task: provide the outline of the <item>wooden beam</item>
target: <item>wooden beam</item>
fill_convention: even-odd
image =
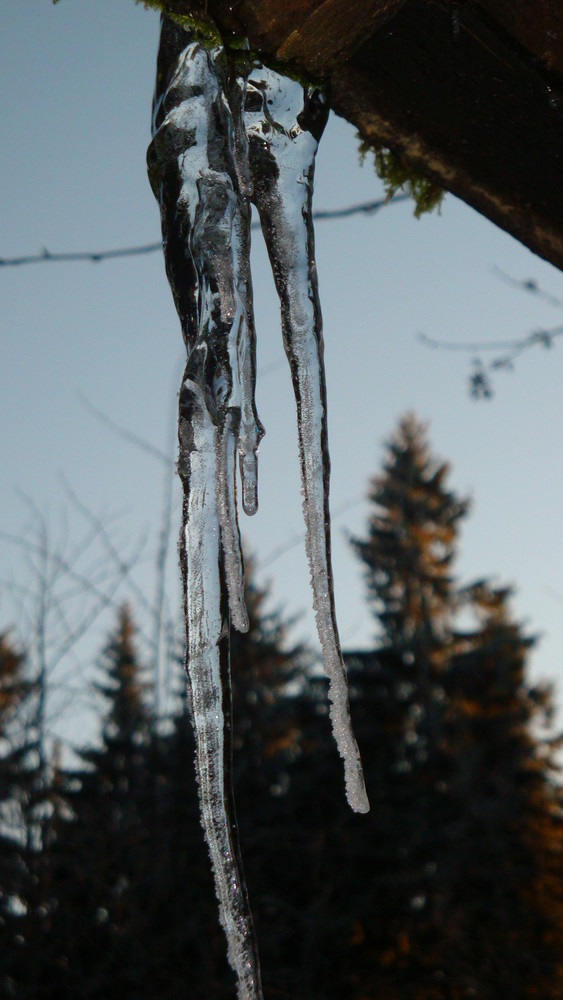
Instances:
[[[309,76],[326,78],[331,88],[331,103],[334,110],[355,125],[366,142],[389,147],[411,168],[452,192],[555,266],[563,269],[563,5],[560,0],[414,0],[212,0],[162,0],[177,12],[212,15],[224,38],[246,34],[252,48]]]
[[[386,143],[417,171],[432,178],[555,266],[563,269],[563,91],[559,80],[550,78],[522,50],[481,18],[476,4],[465,8],[458,22],[451,19],[451,5],[441,0],[410,0],[395,18],[331,75],[333,110],[355,123],[365,140]]]
[[[563,75],[563,3],[559,0],[477,0],[477,6],[489,17],[491,22],[498,25],[526,51],[543,63],[549,71]]]

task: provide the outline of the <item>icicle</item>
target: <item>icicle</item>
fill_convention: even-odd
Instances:
[[[249,209],[240,193],[232,150],[234,128],[226,98],[226,64],[221,46],[206,48],[170,23],[163,21],[158,78],[162,91],[155,96],[154,137],[147,153],[151,183],[160,202],[167,271],[182,324],[188,358],[180,395],[179,470],[184,489],[184,513],[181,546],[187,641],[187,657],[196,741],[196,763],[203,825],[213,868],[221,922],[227,936],[229,962],[237,975],[239,1000],[262,1000],[254,933],[239,854],[229,760],[229,731],[222,703],[231,701],[228,656],[230,613],[235,626],[243,631],[249,626],[244,601],[244,573],[236,509],[235,458],[238,449],[254,463],[262,430],[254,407],[255,359],[249,263]],[[255,471],[248,504],[256,506]],[[243,492],[249,493],[248,481],[243,481]],[[166,72],[166,61],[171,62],[172,73]]]
[[[236,505],[235,453],[236,447],[236,419],[230,411],[227,415],[221,432],[217,433],[216,476],[219,520],[225,563],[230,612],[233,625],[240,632],[247,632],[249,625],[244,596],[244,578],[241,554],[241,543],[238,528]]]
[[[221,44],[204,45],[167,19],[163,19],[153,116],[153,139],[147,154],[151,186],[160,203],[166,266],[187,349],[187,363],[180,395],[179,470],[184,489],[181,553],[187,638],[187,660],[197,745],[196,759],[203,824],[213,867],[221,920],[227,936],[229,962],[236,973],[240,1000],[262,1000],[260,977],[252,923],[240,861],[229,765],[229,726],[224,712],[230,701],[228,653],[229,614],[237,630],[249,628],[244,599],[244,571],[236,506],[236,453],[239,457],[243,508],[248,515],[257,510],[257,452],[263,432],[255,407],[256,347],[250,268],[250,196],[258,208],[282,308],[283,335],[296,397],[304,511],[315,615],[328,681],[333,731],[344,762],[347,798],[357,812],[369,810],[358,749],[351,729],[346,678],[336,625],[330,552],[329,467],[322,329],[314,255],[312,204],[314,158],[329,110],[319,89],[306,88],[249,60],[229,67]]]
[[[256,63],[248,78],[245,120],[254,185],[253,199],[258,209],[281,304],[284,344],[290,365],[297,406],[304,517],[316,623],[322,650],[324,668],[330,682],[331,717],[336,744],[344,761],[347,798],[352,809],[365,814],[369,809],[359,752],[351,725],[345,667],[342,658],[336,622],[330,549],[329,484],[330,465],[328,449],[326,394],[323,354],[322,322],[317,283],[312,216],[314,158],[329,112],[321,91],[306,87]]]
[[[241,323],[241,333],[237,343],[238,367],[241,396],[241,416],[238,440],[239,463],[242,488],[242,501],[244,513],[252,517],[258,510],[258,448],[265,431],[257,415],[255,404],[256,366],[256,338],[252,308],[246,310]],[[252,302],[251,280],[247,256],[243,273],[243,279],[248,293],[242,298],[247,304]]]
[[[230,787],[230,758],[222,697],[230,698],[228,655],[229,615],[222,596],[220,535],[216,493],[216,465],[218,449],[218,432],[209,415],[201,385],[188,377],[184,379],[180,397],[181,473],[185,489],[182,552],[187,629],[187,659],[196,742],[196,761],[203,825],[209,849],[220,908],[220,920],[227,936],[229,961],[237,976],[239,1000],[262,1000],[254,930],[239,857],[235,816]]]
[[[240,474],[242,487],[242,501],[244,512],[251,517],[258,510],[258,449],[265,432],[257,414],[255,400],[256,378],[256,335],[254,321],[252,286],[250,270],[250,210],[247,201],[240,199],[239,212],[233,223],[234,268],[235,282],[238,293],[238,311],[230,331],[228,348],[231,368],[234,380],[229,404],[232,410],[236,408],[240,418],[237,435]]]

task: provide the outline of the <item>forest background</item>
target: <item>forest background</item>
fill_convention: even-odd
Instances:
[[[512,618],[509,589],[482,579],[461,585],[453,576],[460,527],[468,512],[468,501],[450,489],[448,466],[432,456],[424,426],[411,415],[404,417],[388,445],[383,473],[370,484],[371,513],[365,534],[350,541],[363,567],[369,604],[382,633],[376,648],[345,653],[354,726],[361,746],[371,811],[366,818],[351,814],[341,790],[341,766],[329,733],[326,687],[306,646],[287,647],[288,622],[264,609],[266,594],[248,577],[249,633],[232,637],[234,785],[241,837],[262,960],[265,996],[326,1000],[493,998],[500,996],[560,998],[563,990],[563,797],[556,758],[563,739],[553,735],[553,699],[549,686],[530,685],[525,664],[533,641]],[[75,748],[80,762],[69,768],[44,731],[47,674],[27,671],[25,658],[4,635],[0,643],[0,991],[8,998],[177,998],[214,999],[233,996],[199,818],[189,706],[177,673],[174,707],[166,718],[155,716],[150,680],[138,656],[132,609],[123,604],[96,670],[101,742]]]
[[[560,512],[562,507],[560,349],[535,348],[518,360],[514,372],[494,375],[495,399],[477,404],[467,393],[472,354],[432,351],[416,338],[419,332],[447,341],[509,341],[562,324],[559,308],[501,282],[491,269],[495,265],[516,279],[534,278],[549,294],[562,299],[560,274],[452,197],[446,198],[441,213],[414,219],[411,204],[393,205],[378,214],[316,224],[316,243],[325,330],[331,455],[336,603],[343,644],[360,647],[373,640],[373,622],[364,608],[362,576],[346,541],[348,532],[359,533],[366,517],[366,481],[379,462],[384,439],[401,414],[412,408],[430,424],[433,446],[455,466],[457,487],[475,501],[460,552],[460,572],[468,579],[487,572],[517,583],[516,611],[541,637],[531,659],[535,677],[560,678],[563,637]],[[135,581],[150,597],[161,523],[164,467],[156,458],[110,432],[84,403],[84,396],[109,418],[173,457],[174,413],[182,365],[181,334],[159,253],[92,264],[43,264],[2,270],[3,387],[0,414],[4,428],[0,498],[3,531],[19,538],[33,519],[21,494],[30,497],[47,519],[52,547],[78,542],[89,525],[69,501],[61,476],[96,515],[108,519],[123,557],[132,554],[143,535],[147,542],[135,569]],[[57,5],[23,0],[2,10],[0,70],[4,92],[11,95],[4,110],[8,154],[0,161],[2,258],[48,250],[93,250],[159,242],[159,212],[147,182],[145,161],[158,34],[158,17],[131,2],[65,0]],[[262,584],[274,578],[273,598],[292,615],[302,614],[297,637],[315,637],[304,548],[293,395],[282,345],[277,301],[260,235],[255,234],[253,266],[258,332],[258,408],[267,433],[260,451],[260,511],[255,518],[242,518],[242,530]],[[383,192],[368,158],[361,168],[354,129],[331,117],[317,160],[315,207],[326,210],[379,199]],[[20,550],[3,539],[2,580],[28,585]],[[177,616],[176,538],[172,532],[167,568],[170,616]],[[10,585],[2,591],[2,621],[15,623],[20,613]],[[88,708],[77,694],[71,712],[76,732],[83,731]],[[83,655],[90,660],[110,622],[100,620]],[[81,666],[61,663],[55,680],[73,685]]]

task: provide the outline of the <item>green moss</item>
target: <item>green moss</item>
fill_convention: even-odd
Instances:
[[[427,178],[415,172],[406,166],[400,157],[389,149],[381,145],[369,144],[361,139],[360,146],[360,162],[363,164],[368,153],[373,153],[375,169],[378,177],[383,181],[387,202],[399,191],[409,193],[415,202],[414,214],[416,218],[420,218],[423,214],[436,210],[440,211],[441,204],[445,193],[443,189]]]
[[[182,27],[192,32],[206,45],[222,45],[229,54],[232,62],[236,64],[238,61],[246,63],[255,59],[260,62],[266,61],[264,55],[250,48],[247,37],[240,35],[222,38],[218,29],[213,20],[209,17],[177,14],[170,10],[167,0],[135,0],[136,4],[141,4],[147,9],[159,10]],[[305,87],[312,86],[323,90],[323,84],[321,80],[306,75],[290,63],[283,63],[268,57],[267,65],[272,69],[297,81]]]
[[[169,6],[166,0],[135,0],[136,4],[141,4],[147,9],[159,10],[176,23],[185,29],[190,31],[203,42],[209,45],[223,44],[221,37],[212,19],[203,16],[197,17],[193,15],[184,15],[176,13],[169,9]]]

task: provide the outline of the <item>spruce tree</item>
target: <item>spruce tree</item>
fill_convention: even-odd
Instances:
[[[25,722],[26,708],[32,688],[26,676],[26,663],[24,654],[15,647],[7,633],[0,636],[0,994],[8,996],[15,990],[19,971],[19,960],[25,948],[25,926],[30,883],[28,864],[28,841],[27,820],[30,802],[33,792],[33,780],[29,760],[32,750],[29,740],[30,734]]]
[[[403,418],[388,445],[382,473],[372,481],[370,495],[372,506],[366,539],[352,542],[365,567],[368,592],[379,628],[381,649],[393,658],[386,679],[395,725],[389,752],[390,773],[384,778],[394,831],[390,856],[396,880],[393,910],[396,914],[395,941],[388,943],[384,951],[389,957],[386,989],[392,989],[396,972],[400,990],[407,988],[403,978],[407,966],[422,991],[438,988],[432,979],[433,967],[440,969],[440,933],[435,914],[441,858],[448,829],[456,822],[456,802],[449,779],[454,750],[446,738],[445,725],[448,714],[447,674],[457,642],[456,629],[459,601],[458,588],[453,573],[460,525],[470,505],[448,487],[449,465],[433,457],[424,425],[411,413]]]
[[[135,628],[130,608],[125,604],[119,611],[116,627],[104,650],[100,665],[104,677],[96,684],[105,702],[100,746],[80,751],[81,767],[65,773],[65,810],[57,829],[57,868],[53,878],[58,905],[51,932],[51,957],[57,971],[43,985],[41,996],[85,996],[109,1000],[113,997],[135,995],[142,981],[142,954],[137,932],[142,913],[133,902],[133,886],[150,877],[150,839],[146,821],[151,784],[147,773],[150,719],[145,702],[142,670],[134,644]]]
[[[358,732],[368,774],[378,778],[369,793],[388,822],[388,839],[372,812],[373,840],[388,855],[383,867],[374,872],[372,920],[361,919],[365,939],[358,956],[364,984],[387,997],[438,998],[555,997],[561,995],[557,951],[562,954],[561,895],[563,884],[560,789],[554,779],[555,751],[533,726],[541,713],[553,707],[549,691],[531,688],[525,677],[531,642],[508,614],[509,591],[483,582],[462,589],[452,577],[458,531],[469,506],[447,487],[448,466],[432,458],[423,425],[410,415],[402,420],[388,448],[383,474],[373,481],[370,496],[373,506],[366,538],[353,543],[365,566],[370,600],[379,626],[381,651],[349,658],[352,687],[359,692],[361,721]],[[369,689],[378,690],[380,707],[387,701],[387,726],[381,727],[381,712],[367,710]],[[379,749],[363,725],[370,714],[381,743]],[[460,628],[469,616],[474,625]]]
[[[408,660],[418,656],[428,657],[439,666],[441,649],[448,648],[456,606],[454,581],[451,573],[460,521],[467,513],[469,504],[447,488],[448,464],[436,460],[431,454],[424,425],[409,413],[400,422],[393,438],[389,441],[382,474],[372,481],[369,498],[373,506],[366,540],[354,539],[353,544],[364,565],[369,596],[380,627],[381,645]]]
[[[563,996],[563,802],[557,757],[562,738],[546,738],[554,711],[553,690],[547,685],[531,686],[526,675],[528,655],[535,642],[511,616],[509,588],[495,587],[485,581],[469,586],[462,595],[476,619],[474,630],[466,632],[449,670],[449,740],[456,750],[452,784],[459,803],[460,822],[449,844],[448,911],[443,913],[450,941],[449,954],[465,972],[467,984],[478,983],[478,995],[492,1000],[497,996],[556,998]]]

